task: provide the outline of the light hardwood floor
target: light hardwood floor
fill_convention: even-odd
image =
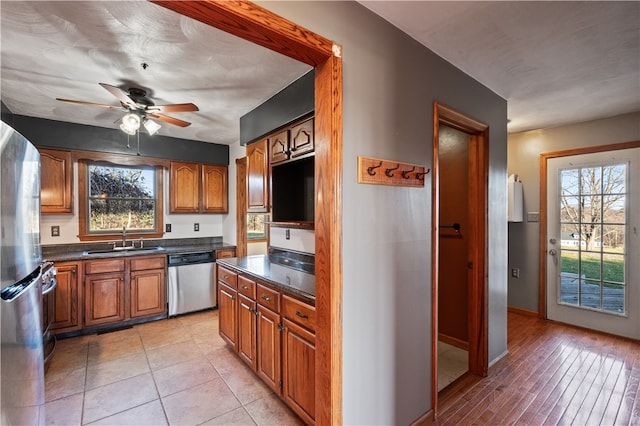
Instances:
[[[45,376],[46,425],[197,425],[201,424],[246,425],[299,425],[303,424],[261,380],[236,356],[226,346],[218,334],[218,311],[215,310],[147,323],[127,329],[99,335],[92,335],[60,340]]]
[[[508,313],[508,355],[491,367],[487,379],[466,375],[439,393],[438,418],[434,424],[445,425],[475,424],[480,425],[577,425],[581,426],[602,425],[640,425],[640,343],[626,339],[555,323],[513,313]]]

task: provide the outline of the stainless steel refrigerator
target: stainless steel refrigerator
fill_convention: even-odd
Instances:
[[[1,286],[0,291],[1,346],[0,359],[0,400],[1,410],[0,425],[45,425],[44,394],[44,375],[42,309],[43,285],[48,286],[47,280],[51,281],[52,264],[42,262],[40,240],[40,155],[31,143],[4,122],[0,122],[0,198],[0,232],[1,236],[0,253]]]

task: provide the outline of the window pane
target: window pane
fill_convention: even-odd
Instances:
[[[624,286],[619,284],[605,283],[603,289],[603,310],[606,311],[622,315],[625,313],[624,302]]]
[[[90,202],[90,231],[106,231],[121,232],[124,226],[128,230],[151,230],[155,229],[155,200],[128,200],[106,199],[92,199]]]
[[[89,176],[89,205],[88,226],[89,232],[102,233],[117,233],[122,232],[124,226],[127,230],[156,231],[156,193],[155,170],[150,167],[134,167],[91,164],[88,166]]]
[[[599,281],[581,280],[580,293],[580,306],[587,307],[595,309],[601,309],[601,287]]]
[[[562,170],[560,173],[561,187],[561,192],[562,196],[575,195],[579,195],[579,176],[578,169],[570,169],[566,170]]]
[[[602,193],[602,184],[601,167],[595,167],[593,168],[584,168],[580,169],[581,183],[581,195],[594,195]]]
[[[603,279],[606,281],[618,283],[625,283],[624,259],[624,255],[604,254],[603,257],[603,263],[602,267],[603,271]]]
[[[569,196],[563,196],[561,199],[561,204],[560,219],[561,223],[575,223],[579,222],[580,218],[579,213],[580,212],[579,197]]]
[[[626,192],[626,165],[623,164],[607,166],[602,168],[603,180],[603,193],[608,194],[621,194]]]
[[[154,170],[150,168],[120,167],[89,165],[90,197],[129,198],[155,198],[154,190],[155,186],[155,178]]]
[[[266,228],[265,223],[267,220],[267,214],[247,214],[247,239],[261,239],[266,238]]]

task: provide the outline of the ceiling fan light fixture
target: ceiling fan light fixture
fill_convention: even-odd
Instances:
[[[120,127],[124,132],[130,135],[134,135],[139,128],[141,120],[139,115],[132,113],[127,113],[122,119],[122,123]]]
[[[162,126],[156,122],[147,118],[146,117],[143,121],[144,126],[147,131],[151,136],[158,132],[159,130]]]

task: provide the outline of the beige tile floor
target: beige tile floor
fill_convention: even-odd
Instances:
[[[218,311],[213,310],[137,325],[132,328],[99,335],[90,335],[60,340],[45,376],[46,420],[48,425],[297,425],[304,424],[243,362],[228,349],[218,334]]]
[[[443,389],[454,381],[468,371],[468,352],[464,350],[440,341],[438,341],[438,391]]]

